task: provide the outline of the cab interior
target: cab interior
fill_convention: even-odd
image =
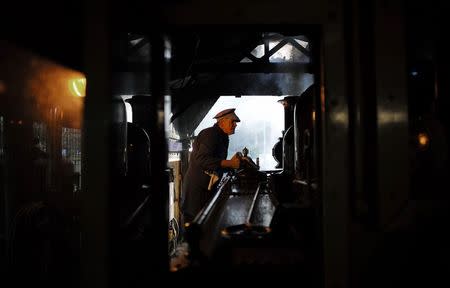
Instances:
[[[271,283],[315,287],[394,287],[448,283],[448,233],[449,189],[446,178],[449,173],[448,71],[449,60],[445,38],[445,8],[408,1],[374,1],[368,6],[360,0],[342,3],[299,1],[248,3],[230,1],[213,4],[198,0],[149,3],[128,2],[116,4],[93,1],[53,5],[45,1],[29,3],[25,12],[20,3],[5,7],[4,27],[16,27],[0,41],[0,269],[2,282],[21,287],[35,285],[50,287],[142,287],[163,283],[201,286],[241,283],[265,286]],[[190,225],[181,227],[179,201],[192,143],[200,130],[213,124],[213,115],[225,108],[235,108],[242,121],[231,139],[228,156],[241,151],[252,164],[225,175],[217,192]],[[34,24],[10,25],[21,21]],[[54,30],[63,26],[64,33]]]

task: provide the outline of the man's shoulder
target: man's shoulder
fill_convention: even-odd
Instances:
[[[197,141],[209,143],[211,142],[215,142],[222,138],[218,127],[214,126],[203,129],[197,136]]]
[[[206,128],[201,131],[198,136],[202,136],[200,135],[206,136],[219,134],[220,131],[218,130],[216,126],[212,126],[207,128]]]

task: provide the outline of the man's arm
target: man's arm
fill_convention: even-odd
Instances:
[[[239,158],[236,153],[230,160],[222,160],[220,164],[222,168],[229,168],[238,169],[240,166],[240,158]]]
[[[214,146],[219,145],[217,136],[208,132],[211,131],[205,131],[206,133],[198,136],[198,150],[195,156],[197,163],[205,170],[215,170],[219,168],[231,168],[236,169],[240,167],[240,161],[239,156],[235,155],[229,160],[225,159],[221,159],[217,157],[213,156]]]
[[[196,145],[197,151],[193,155],[197,164],[204,170],[215,170],[221,167],[221,163],[222,159],[214,155],[215,147],[219,145],[218,140],[212,132],[212,130],[203,130],[197,137],[196,141],[197,141]]]

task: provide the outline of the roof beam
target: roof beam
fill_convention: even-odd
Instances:
[[[312,65],[308,63],[232,63],[228,64],[195,64],[192,68],[193,73],[291,73],[289,72],[296,73],[302,72],[305,73],[311,73],[312,69]]]

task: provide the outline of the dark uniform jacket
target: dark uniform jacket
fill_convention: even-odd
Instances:
[[[215,189],[208,191],[208,185],[211,177],[205,173],[205,171],[216,172],[220,178],[223,172],[219,163],[227,158],[227,152],[229,144],[229,136],[225,133],[216,125],[205,129],[200,132],[194,141],[187,171],[183,179],[183,183],[181,204],[185,221],[191,221],[210,199],[214,195]]]

